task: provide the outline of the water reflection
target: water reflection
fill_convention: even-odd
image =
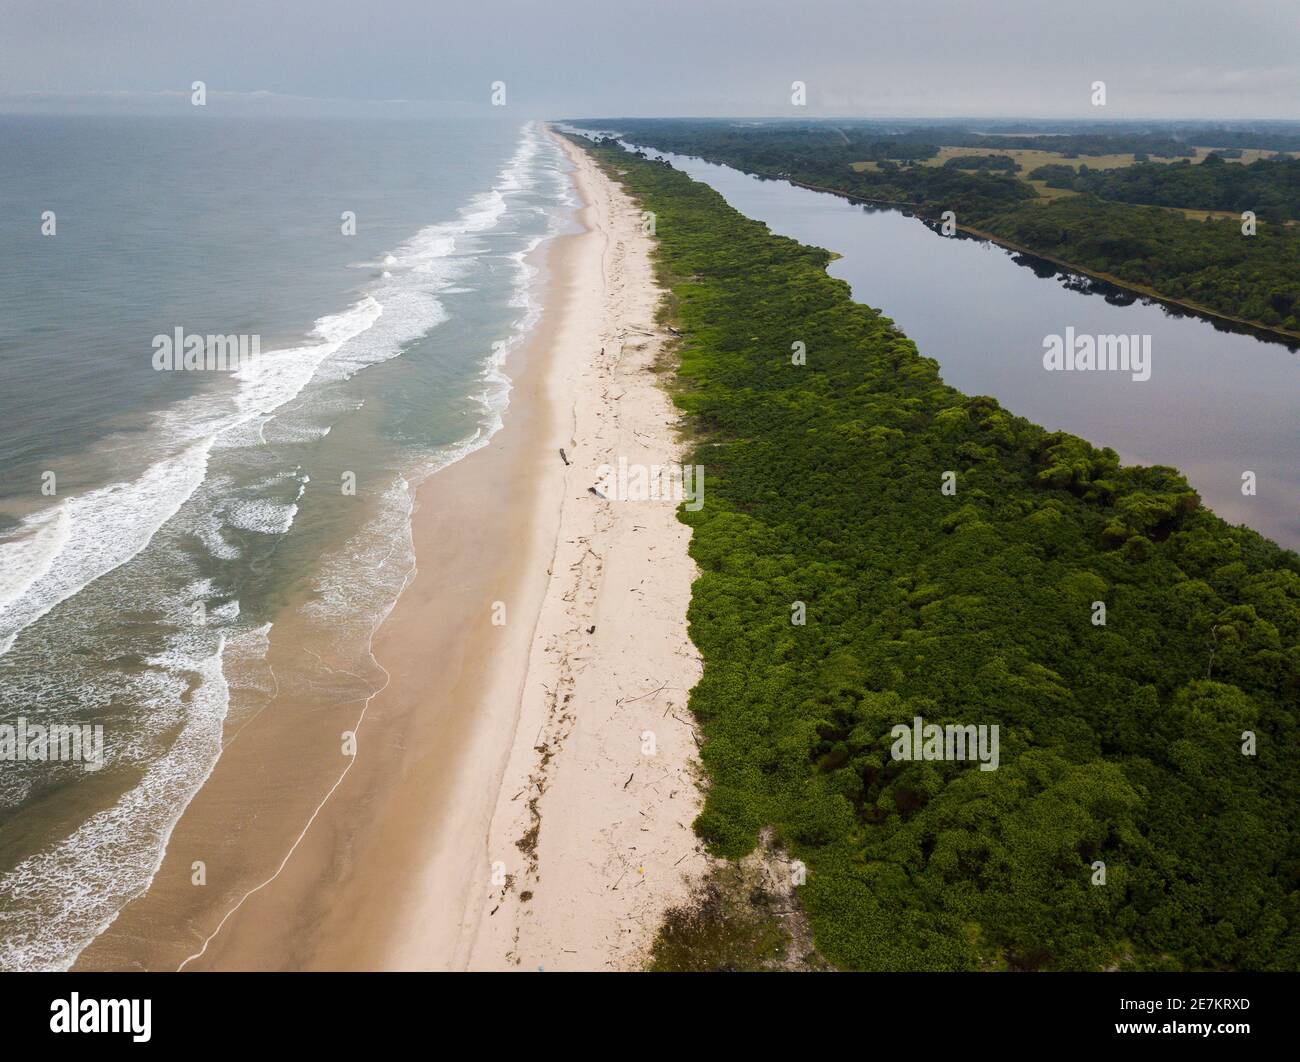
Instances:
[[[1300,548],[1300,347],[1282,337],[1149,298],[1099,279],[1065,270],[1053,262],[964,233],[944,237],[938,226],[897,208],[857,202],[694,159],[649,152],[715,188],[740,212],[764,222],[775,232],[837,252],[827,271],[849,283],[856,299],[879,308],[916,342],[921,352],[938,360],[946,381],[968,393],[993,395],[1008,409],[1053,430],[1064,429],[1119,452],[1126,462],[1177,466],[1211,507],[1230,522],[1247,524],[1290,548]],[[1065,334],[1067,327],[1082,335],[1151,335],[1152,377],[1142,383],[1121,372],[1045,372],[1042,360],[1045,337]],[[1259,491],[1253,498],[1240,493],[1243,472],[1255,472]]]

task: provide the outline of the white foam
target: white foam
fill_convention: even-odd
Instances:
[[[175,452],[151,464],[137,479],[73,497],[31,518],[0,543],[0,621],[1,653],[25,625],[138,553],[205,481],[211,452],[262,442],[271,416],[315,382],[339,381],[393,356],[447,317],[438,298],[464,271],[454,259],[510,214],[510,196],[537,186],[532,168],[543,142],[531,123],[491,190],[475,197],[449,222],[423,228],[384,261],[390,273],[345,312],[321,318],[304,345],[264,354],[255,371],[236,373],[226,390],[184,400],[158,416],[153,429]],[[269,626],[227,637],[221,626],[239,621],[239,602],[230,599],[208,610],[213,628],[180,632],[134,681],[131,700],[144,706],[128,732],[109,735],[113,761],[137,764],[143,775],[136,787],[60,841],[0,878],[0,969],[62,969],[71,964],[84,946],[112,922],[121,906],[148,886],[164,855],[173,827],[218,760],[231,687],[242,680],[270,691],[263,664]],[[516,274],[510,304],[523,310],[508,342],[485,361],[481,401],[488,418],[469,438],[430,457],[385,493],[378,515],[359,536],[322,562],[313,609],[322,610],[343,628],[372,629],[394,605],[414,566],[410,524],[415,485],[426,476],[488,443],[508,403],[510,381],[504,370],[507,353],[535,323],[540,312],[531,289],[536,272],[524,260],[542,237],[507,258]],[[233,526],[280,535],[290,528],[308,478],[301,473],[295,502],[258,497],[274,489],[276,476],[245,489],[224,478],[207,481],[202,498],[222,498],[224,503],[195,516],[191,527],[217,558],[239,554],[221,535],[221,515]],[[211,581],[199,581],[179,595],[188,602],[215,594]],[[292,427],[279,417],[287,436],[315,429]],[[166,738],[170,751],[159,756],[158,743]]]
[[[18,633],[63,601],[136,556],[204,481],[210,452],[219,437],[256,421],[295,398],[313,377],[321,364],[351,339],[369,329],[382,315],[382,305],[368,294],[346,312],[321,318],[312,332],[318,342],[265,354],[252,366],[230,375],[238,382],[232,399],[222,403],[203,393],[186,399],[156,416],[154,431],[177,448],[173,455],[150,465],[135,481],[111,484],[62,501],[52,517],[48,511],[27,518],[19,532],[39,533],[44,522],[52,519],[61,526],[55,552],[46,549],[35,564],[25,536],[0,543],[0,570],[22,567],[21,590],[0,604],[0,655],[8,651]]]
[[[286,534],[291,528],[298,511],[298,505],[278,503],[262,499],[234,502],[227,511],[227,522],[237,529],[265,534]]]
[[[0,654],[9,651],[18,632],[90,583],[124,563],[145,547],[161,525],[174,515],[203,479],[212,438],[192,443],[172,457],[152,465],[134,482],[113,484],[63,501],[53,517],[61,526],[57,553],[41,562],[39,574],[27,581],[20,593],[0,607]],[[16,549],[12,543],[0,545],[0,568],[7,568]]]
[[[66,970],[84,946],[112,923],[121,907],[146,887],[156,873],[174,825],[215,764],[220,747],[222,722],[228,706],[228,690],[221,668],[222,641],[214,654],[199,659],[174,650],[149,662],[164,670],[149,673],[162,688],[156,691],[157,712],[149,714],[157,726],[181,724],[167,755],[150,758],[140,781],[110,807],[90,817],[67,837],[17,865],[0,879],[0,970]],[[109,764],[131,754],[119,746],[119,735],[110,729],[104,736]],[[183,703],[182,695],[190,686],[185,676],[197,673],[200,681]],[[126,734],[128,749],[137,743]]]
[[[221,560],[235,560],[241,555],[241,550],[225,540],[221,533],[225,523],[215,513],[209,512],[198,516],[193,530],[209,553],[214,557]]]
[[[0,611],[24,595],[29,587],[48,572],[55,558],[67,544],[70,522],[67,513],[60,508],[39,514],[27,524],[27,536],[0,543],[0,548],[4,548],[4,564],[0,568]]]

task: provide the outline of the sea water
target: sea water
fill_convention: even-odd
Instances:
[[[170,118],[0,117],[0,724],[103,726],[104,765],[0,757],[0,969],[64,968],[153,877],[173,826],[220,756],[234,710],[250,714],[269,703],[278,680],[264,662],[278,614],[295,607],[344,653],[361,654],[413,571],[409,517],[420,480],[488,442],[510,400],[505,358],[539,316],[530,251],[568,224],[573,204],[562,153],[537,123],[440,120],[232,119],[196,115]],[[258,357],[233,372],[154,368],[155,337],[181,335],[256,337]]]

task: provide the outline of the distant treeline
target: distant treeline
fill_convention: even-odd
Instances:
[[[705,666],[689,703],[701,727],[708,796],[695,828],[718,856],[743,857],[767,826],[808,869],[798,894],[821,954],[842,967],[862,969],[1300,969],[1300,718],[1300,557],[1207,512],[1177,470],[1121,466],[1115,452],[1025,421],[989,398],[962,395],[881,312],[853,302],[847,284],[826,275],[830,253],[778,236],[732,209],[718,193],[667,165],[628,156],[609,141],[592,151],[657,220],[657,269],[671,293],[666,313],[682,334],[677,401],[695,433],[689,460],[707,468],[710,498],[699,512],[683,512],[700,572],[688,613]],[[969,762],[894,759],[891,729],[919,717],[934,724],[999,724],[1000,767],[988,772]],[[717,965],[721,927],[701,917],[659,943],[659,967]],[[956,495],[940,491],[945,471],[956,473]],[[806,364],[792,364],[793,342],[805,344]],[[1253,733],[1256,755],[1243,755],[1244,732]],[[1106,604],[1106,624],[1095,625],[1096,601]]]
[[[576,126],[657,133],[668,132],[677,137],[700,135],[701,142],[716,144],[728,138],[778,137],[811,150],[842,149],[847,161],[924,159],[933,157],[941,146],[975,147],[991,151],[1032,149],[1063,153],[1068,157],[1131,153],[1163,158],[1193,157],[1196,146],[1230,149],[1252,148],[1276,152],[1300,151],[1300,122],[1268,122],[1230,127],[1206,123],[1053,122],[1021,123],[888,122],[858,119],[820,119],[747,121],[734,119],[607,119],[571,121]]]
[[[668,136],[681,147],[672,149],[683,154],[700,154],[690,146],[713,150],[724,149],[751,162],[757,168],[772,161],[773,151],[788,159],[810,154],[824,161],[840,163],[875,160],[906,161],[932,159],[942,146],[973,147],[989,151],[1031,149],[1063,153],[1068,157],[1133,152],[1172,158],[1194,155],[1192,147],[1165,134],[1136,131],[1115,135],[1088,133],[1052,135],[988,135],[957,126],[928,126],[916,129],[894,130],[875,124],[849,121],[746,122],[717,120],[629,119],[618,121],[617,127],[635,133],[648,143]],[[572,124],[601,129],[611,123],[577,121]]]
[[[650,119],[619,122],[628,138],[648,148],[699,157],[762,175],[784,177],[811,186],[869,200],[904,205],[932,219],[951,209],[960,224],[1087,269],[1231,316],[1275,328],[1300,333],[1300,228],[1266,224],[1253,236],[1243,236],[1239,221],[1201,222],[1174,213],[1085,195],[1042,202],[1029,184],[1010,174],[927,165],[892,165],[888,161],[857,171],[849,162],[862,160],[854,145],[833,144],[818,123],[737,126],[733,123]],[[1209,163],[1213,173],[1242,165]],[[1273,199],[1264,196],[1261,206],[1271,215]],[[1283,183],[1263,181],[1276,191]],[[1294,172],[1283,163],[1282,175]]]
[[[1248,164],[1224,163],[1225,155],[1212,154],[1199,164],[1184,162],[1165,164],[1146,162],[1118,169],[1096,170],[1081,164],[1077,173],[1069,166],[1054,164],[1036,168],[1028,176],[1032,179],[1042,179],[1050,187],[1086,192],[1111,200],[1200,210],[1253,211],[1259,219],[1271,222],[1300,218],[1300,158],[1264,159]]]

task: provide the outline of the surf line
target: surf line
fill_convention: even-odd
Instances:
[[[272,875],[245,893],[235,905],[226,913],[213,931],[204,941],[201,948],[181,962],[175,972],[182,972],[188,964],[203,956],[211,943],[229,921],[250,897],[273,883],[283,871],[319,815],[346,777],[356,762],[354,755],[318,805]],[[353,730],[354,735],[359,735],[371,702],[391,684],[392,675],[374,656],[374,639],[380,627],[418,572],[416,561],[413,560],[394,599],[393,604],[375,623],[370,634],[367,651],[372,663],[384,674],[384,683],[368,695]],[[391,557],[396,547],[389,551],[385,560]],[[358,740],[357,755],[361,754]]]

